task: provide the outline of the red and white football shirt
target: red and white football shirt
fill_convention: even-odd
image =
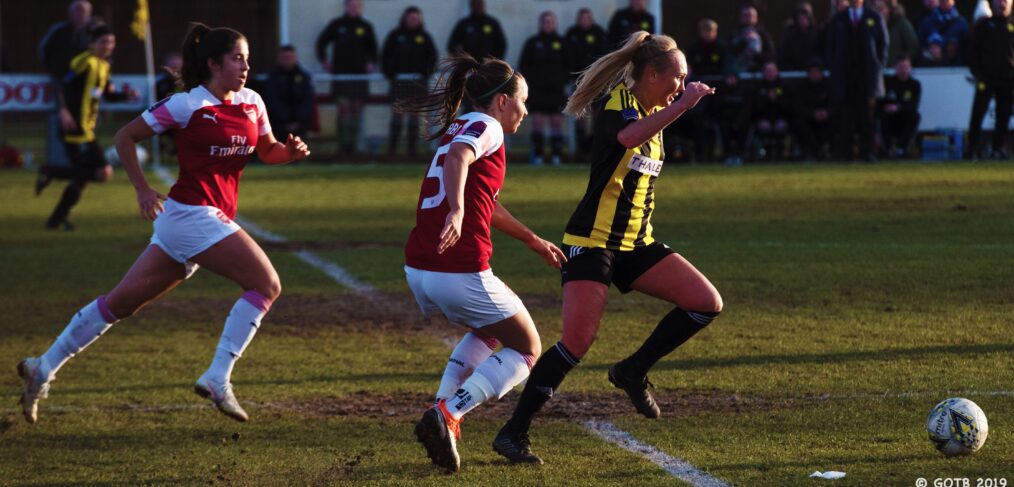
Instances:
[[[197,86],[188,92],[175,94],[157,103],[141,114],[143,119],[158,134],[173,130],[180,167],[178,179],[169,192],[169,197],[183,204],[217,207],[230,218],[234,218],[237,207],[239,181],[244,167],[255,149],[259,137],[272,132],[264,104],[258,93],[246,88],[234,93],[231,101],[220,101],[203,86]]]
[[[417,222],[409,237],[405,250],[406,264],[412,268],[440,272],[469,273],[490,269],[488,262],[492,254],[490,222],[504,180],[506,163],[503,142],[503,131],[499,121],[485,114],[472,112],[455,119],[443,136],[421,188],[417,209]],[[437,253],[440,233],[450,212],[443,175],[444,160],[453,143],[464,143],[472,146],[477,158],[468,168],[464,191],[464,213],[460,240],[442,254]]]

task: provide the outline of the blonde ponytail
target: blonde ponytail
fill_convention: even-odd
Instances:
[[[609,94],[616,84],[624,81],[629,88],[642,76],[645,66],[650,65],[657,71],[664,71],[672,67],[673,56],[662,56],[670,52],[678,52],[677,44],[671,37],[664,35],[652,35],[645,31],[639,31],[630,35],[620,48],[601,57],[578,75],[576,87],[563,112],[576,118],[583,118],[587,113],[588,107],[598,99]]]

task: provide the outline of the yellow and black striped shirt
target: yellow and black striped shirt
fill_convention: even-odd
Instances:
[[[77,125],[77,130],[63,134],[65,143],[87,143],[95,140],[95,131],[99,103],[99,99],[107,93],[110,67],[108,62],[93,55],[88,51],[84,51],[73,58],[70,64],[70,70],[64,80],[64,97],[67,108],[73,116]]]
[[[595,123],[593,152],[595,159],[592,164],[590,180],[584,196],[568,222],[563,240],[564,245],[611,249],[624,251],[649,245],[654,241],[650,219],[654,206],[653,187],[664,158],[661,132],[637,148],[628,149],[618,142],[617,135],[626,125],[649,115],[623,83],[616,86],[599,110]]]

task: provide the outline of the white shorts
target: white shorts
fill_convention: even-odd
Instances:
[[[424,315],[429,316],[440,311],[453,323],[474,328],[478,328],[505,320],[525,309],[519,297],[488,269],[477,273],[447,273],[422,270],[405,266],[407,281]]]
[[[221,210],[211,206],[199,206],[183,204],[169,198],[164,204],[164,211],[158,215],[153,224],[154,229],[150,244],[157,245],[173,259],[186,265],[188,278],[198,267],[188,260],[240,229],[239,225],[226,216]]]

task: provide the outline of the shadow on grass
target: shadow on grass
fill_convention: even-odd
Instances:
[[[1014,343],[1004,343],[1000,344],[981,344],[947,345],[906,348],[894,348],[874,350],[786,355],[753,355],[728,358],[711,358],[664,360],[658,363],[652,370],[691,370],[758,365],[831,364],[863,361],[890,361],[907,358],[915,358],[920,359],[938,355],[972,356],[991,353],[1014,352]],[[591,365],[587,368],[606,370],[612,363]]]

